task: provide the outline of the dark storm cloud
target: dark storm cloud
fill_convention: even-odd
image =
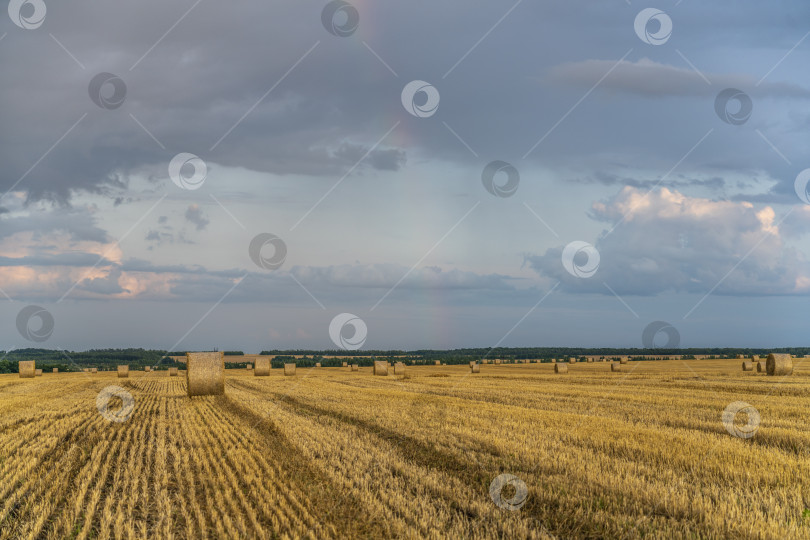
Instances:
[[[9,75],[0,86],[4,115],[0,146],[0,190],[17,185],[31,196],[66,200],[74,189],[113,194],[125,186],[128,173],[145,170],[163,179],[168,161],[178,152],[193,152],[209,162],[283,174],[343,175],[361,146],[368,149],[399,119],[403,136],[395,133],[372,152],[364,167],[397,171],[410,151],[478,166],[466,147],[442,124],[452,127],[481,157],[481,166],[494,157],[517,161],[580,96],[571,92],[571,83],[586,84],[633,47],[625,65],[530,156],[542,163],[562,162],[605,151],[630,148],[663,166],[678,160],[707,125],[716,125],[711,106],[713,89],[701,89],[692,102],[650,106],[667,132],[650,138],[647,107],[622,99],[606,105],[600,96],[620,88],[662,99],[650,86],[676,88],[688,74],[690,89],[704,84],[672,51],[681,50],[699,67],[708,63],[702,52],[720,43],[727,53],[728,72],[741,74],[714,84],[757,81],[806,31],[798,21],[808,20],[810,6],[798,0],[781,4],[779,9],[752,3],[691,7],[685,3],[669,10],[676,26],[670,43],[662,47],[645,46],[633,33],[632,20],[639,8],[618,3],[571,2],[548,4],[524,2],[471,51],[510,6],[499,4],[438,3],[425,1],[361,5],[361,26],[350,39],[331,36],[320,23],[321,2],[269,3],[200,3],[178,22],[192,4],[152,0],[140,2],[49,4],[45,25],[34,31],[23,31],[1,16],[0,61]],[[776,191],[786,191],[788,170],[754,134],[740,146],[727,139],[709,143],[696,161],[745,168],[760,163],[785,181]],[[399,103],[402,87],[412,79],[428,80],[441,91],[441,104],[434,122],[425,122],[407,115]],[[126,83],[126,98],[120,108],[108,111],[93,104],[88,94],[88,83],[98,72],[112,72]],[[763,88],[779,89],[782,114],[800,107],[790,99],[805,98],[806,81],[796,81],[794,58],[773,73]],[[787,127],[776,125],[768,133],[777,140]],[[760,63],[753,69],[746,55],[756,53]],[[796,147],[788,140],[778,142],[791,151]],[[373,55],[378,54],[398,76]]]

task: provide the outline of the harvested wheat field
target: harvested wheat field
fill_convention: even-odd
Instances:
[[[408,366],[408,378],[372,376],[372,368],[306,370],[297,377],[284,377],[282,368],[260,378],[245,370],[226,370],[224,395],[188,397],[184,378],[133,371],[123,380],[115,372],[61,373],[30,379],[0,375],[0,538],[551,538],[809,538],[810,530],[810,430],[806,429],[810,387],[810,365],[796,359],[793,374],[783,378],[741,370],[736,360],[631,362],[615,374],[603,363],[576,363],[564,378],[554,374],[552,364],[483,365],[474,377],[469,366]],[[740,402],[757,410],[760,424],[753,426],[743,414],[724,424],[724,411]]]

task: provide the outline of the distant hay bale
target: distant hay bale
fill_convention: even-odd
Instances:
[[[35,376],[42,376],[42,369],[36,369],[35,372]]]
[[[611,371],[613,372],[617,372],[621,371],[621,364],[619,363],[614,362],[612,363],[611,364]]]
[[[503,362],[499,359],[495,359],[497,360],[494,360],[494,364],[499,365]]]
[[[186,353],[186,373],[187,393],[189,397],[207,395],[224,395],[225,377],[224,352],[218,352],[206,352]]]
[[[557,359],[555,358],[553,358],[549,361],[553,364],[557,363]]]
[[[484,364],[489,364],[490,361],[487,359],[483,359],[481,363]]]
[[[348,367],[348,363],[346,362],[342,362],[342,367]]]
[[[172,377],[178,376],[178,368],[174,367],[170,367],[168,371],[169,371],[169,376]]]
[[[767,373],[767,369],[766,362],[761,360],[757,362],[756,363],[756,371],[759,373]]]
[[[626,356],[622,356],[619,361],[621,365],[622,364],[627,364],[629,358]]]
[[[557,373],[568,373],[568,365],[561,363],[555,363],[554,368],[554,372]]]
[[[470,362],[470,365],[471,373],[480,373],[480,366],[478,363],[474,362]]]
[[[94,374],[98,372],[98,369],[94,367],[95,368],[90,368],[90,373],[93,373]]]
[[[374,361],[373,370],[373,375],[384,376],[388,376],[388,363],[384,361]]]
[[[742,371],[746,372],[749,371],[753,371],[754,367],[754,365],[752,361],[748,360],[742,362]]]
[[[144,372],[151,372],[152,370],[153,369],[149,366],[145,366],[144,368]]]
[[[249,370],[253,370],[253,364],[249,363],[246,365],[246,369]]]
[[[790,354],[774,354],[772,353],[768,355],[766,362],[766,368],[768,376],[775,376],[792,375],[794,366],[792,358]]]
[[[296,371],[296,364],[294,363],[285,363],[284,366],[284,375],[287,376],[294,376]]]
[[[753,355],[752,358],[753,361],[757,362],[761,360],[760,356],[756,355]]]
[[[405,364],[401,362],[396,362],[394,365],[394,374],[397,375],[404,375],[405,373]]]
[[[58,368],[53,368],[52,372],[54,373],[58,373],[59,372]]]
[[[570,363],[568,364],[573,364],[577,362],[577,358],[573,357],[569,357],[568,362]]]
[[[352,364],[350,370],[354,372],[355,371],[359,371],[359,367],[358,364]]]
[[[255,376],[270,376],[271,362],[269,356],[264,358],[257,358],[255,362],[255,366],[253,370]]]
[[[737,354],[736,357],[737,359],[741,359],[745,358],[744,355],[740,354]]]
[[[128,365],[118,365],[117,368],[117,374],[118,378],[127,378],[129,373],[129,369]]]
[[[316,363],[315,366],[316,368],[320,368],[321,367],[321,363]]]
[[[437,361],[434,361],[434,365],[439,366],[437,365],[441,365],[441,362],[439,360],[435,360]]]
[[[18,364],[19,378],[34,378],[36,375],[35,361],[19,361]]]
[[[594,361],[593,357],[587,357],[586,362],[591,363]]]

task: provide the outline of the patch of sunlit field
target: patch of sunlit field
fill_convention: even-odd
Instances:
[[[114,372],[45,374],[32,380],[0,375],[0,538],[606,538],[810,538],[810,365],[799,359],[794,375],[783,378],[742,371],[738,360],[631,362],[613,373],[607,363],[577,363],[565,374],[554,374],[552,364],[485,365],[474,375],[467,366],[408,366],[404,376],[373,376],[370,368],[299,368],[293,378],[274,368],[269,377],[256,377],[248,370],[227,370],[224,396],[187,397],[184,376],[169,377],[167,372],[134,372],[120,380]],[[132,398],[127,414],[101,414],[99,392],[115,384]],[[743,401],[746,413],[722,420],[725,409]],[[115,398],[106,406],[127,408],[126,398]]]

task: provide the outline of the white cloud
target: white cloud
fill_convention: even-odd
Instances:
[[[807,222],[808,211],[800,210],[786,234],[779,222],[780,218],[770,206],[758,208],[748,202],[717,201],[689,196],[664,188],[651,192],[625,186],[613,199],[592,204],[592,216],[610,225],[595,245],[600,252],[601,262],[597,273],[589,279],[577,279],[565,272],[560,261],[562,247],[547,250],[543,255],[527,257],[528,262],[540,274],[561,280],[569,291],[610,293],[606,284],[619,294],[653,295],[668,291],[704,294],[715,288],[712,293],[722,295],[772,295],[807,294],[810,290],[810,265],[803,255],[785,244],[785,238],[803,229],[797,221]]]

